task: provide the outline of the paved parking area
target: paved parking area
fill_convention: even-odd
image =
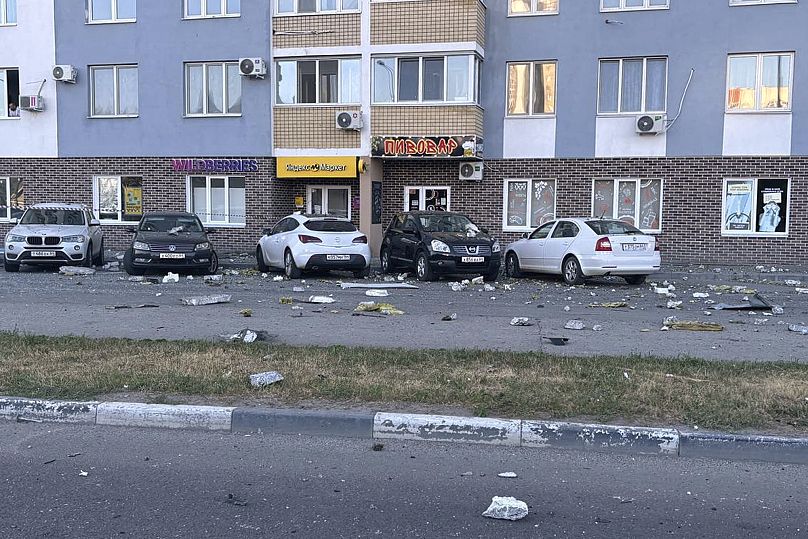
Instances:
[[[791,360],[808,362],[808,337],[788,331],[788,324],[808,322],[808,295],[797,294],[795,283],[771,282],[766,273],[749,280],[730,272],[667,273],[654,280],[669,279],[676,287],[676,301],[682,301],[681,310],[667,309],[668,298],[653,291],[650,285],[629,286],[619,279],[597,279],[582,287],[570,288],[552,277],[498,282],[492,292],[476,284],[456,293],[447,280],[418,284],[418,290],[389,290],[389,298],[366,298],[364,290],[341,290],[340,282],[355,282],[349,274],[305,277],[304,281],[273,281],[274,275],[225,275],[219,287],[207,284],[198,276],[190,280],[183,275],[177,284],[147,284],[130,282],[124,272],[100,271],[88,277],[68,277],[38,269],[25,269],[17,274],[0,273],[0,330],[55,335],[111,336],[144,339],[219,339],[245,328],[265,330],[280,343],[430,348],[466,348],[545,351],[563,355],[685,355],[718,360]],[[709,284],[751,287],[773,303],[783,307],[784,315],[767,317],[761,312],[722,311],[704,315],[711,302],[738,303],[745,294],[709,290]],[[721,323],[726,328],[721,332],[660,331],[665,317]],[[362,301],[387,301],[406,313],[399,316],[353,316],[354,309]],[[182,305],[182,297],[229,293],[232,303],[195,307]],[[282,296],[303,300],[315,295],[334,297],[331,305],[280,304]],[[509,324],[513,316],[530,318],[531,327],[514,327]],[[569,337],[566,347],[552,346],[543,337]],[[592,303],[627,302],[627,308],[591,307]],[[563,329],[573,318],[584,322],[584,330]],[[238,311],[249,308],[254,314],[248,319]],[[456,313],[456,321],[442,321],[442,317]],[[709,293],[709,298],[694,298],[692,293]],[[157,305],[151,308],[132,308],[144,304]],[[381,276],[363,282],[382,282]],[[292,291],[302,285],[304,292]]]

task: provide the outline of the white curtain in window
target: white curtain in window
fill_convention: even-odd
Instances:
[[[744,56],[742,57],[730,57],[729,62],[729,77],[727,105],[728,109],[750,110],[756,108],[756,99],[755,92],[756,84],[757,58],[754,56]]]
[[[239,68],[237,64],[226,64],[227,78],[227,96],[228,100],[227,111],[230,114],[240,114],[242,111],[242,93],[241,82],[242,78],[239,73]]]
[[[470,57],[466,55],[462,56],[449,56],[447,60],[447,92],[446,101],[462,101],[464,102],[471,101],[471,96],[469,90],[469,73]]]
[[[6,23],[11,24],[15,24],[17,21],[17,0],[6,0]]]
[[[664,59],[647,59],[646,76],[646,103],[645,110],[659,112],[666,110],[666,71],[667,61]]]
[[[118,69],[119,89],[119,113],[123,115],[138,115],[138,67],[122,67]]]
[[[191,179],[192,187],[192,210],[202,221],[206,222],[210,221],[210,217],[208,213],[207,202],[207,191],[206,178],[202,177],[195,177]]]
[[[207,65],[207,114],[219,114],[223,113],[224,109],[223,97],[224,93],[223,80],[223,65]]]
[[[361,103],[361,61],[358,59],[345,59],[340,61],[341,66],[340,81],[340,89],[341,93],[340,98],[341,103]]]
[[[114,96],[114,68],[109,68],[96,68],[92,70],[93,78],[93,115],[115,115]]]
[[[203,107],[204,101],[204,82],[203,67],[200,65],[193,65],[187,67],[188,76],[187,81],[188,103],[188,114],[202,114],[204,111]]]
[[[8,105],[10,100],[7,93],[7,85],[6,81],[7,77],[7,72],[3,70],[0,70],[0,100],[3,100],[0,103],[0,117],[8,117]],[[0,203],[2,203],[2,199],[0,199]]]
[[[246,224],[246,213],[245,178],[230,177],[229,180],[229,194],[228,192],[230,213],[229,218],[229,223]]]
[[[601,61],[600,66],[599,108],[600,113],[609,113],[618,112],[619,78],[619,61]]]
[[[643,59],[623,61],[621,112],[638,112],[642,111],[643,70]]]
[[[226,203],[225,178],[210,178],[210,186],[211,213],[210,220],[219,222],[227,220]]]

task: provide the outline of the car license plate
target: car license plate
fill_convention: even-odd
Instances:
[[[328,261],[349,261],[350,259],[350,255],[326,255],[327,262]]]
[[[461,261],[463,262],[461,263],[482,263],[486,260],[485,259],[484,257],[462,257]]]
[[[185,254],[183,253],[161,253],[160,256],[161,259],[183,259],[185,258]]]
[[[31,251],[31,256],[34,257],[44,257],[42,258],[51,257],[55,257],[57,252],[53,251]]]
[[[623,250],[624,251],[642,251],[646,250],[646,245],[644,244],[622,244]]]

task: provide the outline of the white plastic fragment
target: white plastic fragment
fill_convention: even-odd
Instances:
[[[298,293],[300,293],[305,292],[305,288],[303,287],[293,287],[293,292]]]
[[[670,309],[676,309],[680,308],[683,302],[684,301],[680,301],[670,300],[667,303],[667,308]]]
[[[454,282],[450,283],[449,284],[450,288],[455,292],[459,292],[463,291],[466,287],[467,286],[462,283]]]
[[[279,282],[284,280],[284,277],[280,275],[273,277],[273,281],[275,282]]]
[[[492,292],[496,290],[496,287],[492,285],[488,284],[485,284],[484,287],[484,291],[487,292]]]
[[[515,521],[525,518],[528,514],[528,507],[526,503],[513,497],[502,497],[494,496],[488,509],[481,515],[487,518]]]
[[[179,275],[175,273],[170,272],[165,276],[163,277],[162,282],[163,284],[174,283],[178,283],[179,281]]]
[[[334,298],[326,296],[310,296],[307,302],[315,304],[329,304],[335,302]]]
[[[498,477],[503,478],[516,478],[518,477],[516,473],[512,472],[505,472],[501,473],[498,473]]]
[[[387,297],[389,296],[389,292],[387,290],[379,289],[370,289],[365,292],[365,295],[369,297]]]
[[[216,274],[212,275],[207,275],[203,277],[203,282],[207,283],[212,282],[219,282],[223,281],[223,275],[219,274]]]
[[[471,284],[476,285],[483,284],[484,282],[484,277],[480,276],[478,277],[476,277],[471,280]]]
[[[250,375],[250,382],[253,387],[264,387],[284,380],[284,378],[281,374],[276,371],[271,371],[255,374]]]
[[[709,293],[705,293],[695,292],[697,293],[693,293],[692,296],[694,298],[701,299],[705,299],[710,297]]]
[[[565,324],[564,329],[573,330],[581,330],[585,329],[585,325],[582,321],[578,320],[570,320]]]
[[[232,295],[223,295],[200,296],[192,297],[186,297],[181,299],[183,304],[189,306],[199,306],[223,303],[228,303],[231,301]]]
[[[603,329],[602,325],[594,325],[592,328],[593,331],[598,332],[602,331]]]
[[[533,325],[530,321],[530,319],[525,317],[514,317],[510,322],[511,327],[512,326],[529,326]]]

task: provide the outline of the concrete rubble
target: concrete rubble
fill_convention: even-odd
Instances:
[[[59,268],[59,273],[66,276],[91,276],[96,273],[96,269],[74,266],[63,266]]]
[[[527,516],[529,511],[526,503],[513,497],[504,497],[494,496],[488,509],[481,515],[489,518],[514,521],[522,519]]]
[[[387,290],[379,289],[370,289],[365,292],[365,295],[369,297],[387,297],[389,296],[389,292]]]
[[[584,323],[580,320],[570,320],[565,324],[564,329],[573,330],[582,330],[586,327]]]
[[[510,322],[511,327],[512,326],[532,326],[533,324],[531,323],[529,318],[521,317],[514,317]]]
[[[250,382],[252,386],[258,388],[268,386],[283,381],[284,377],[276,371],[269,371],[250,375]]]
[[[167,275],[162,278],[162,282],[163,284],[174,283],[178,283],[180,279],[178,274],[169,272]]]
[[[185,297],[181,299],[182,305],[193,306],[200,306],[224,303],[229,303],[233,299],[231,295],[225,294],[221,295],[197,296],[193,297]]]

